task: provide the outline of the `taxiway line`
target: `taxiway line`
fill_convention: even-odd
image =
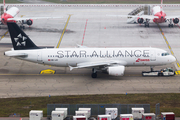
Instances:
[[[0,41],[3,39],[8,32],[7,30],[2,37],[1,36]]]
[[[56,48],[59,48],[61,42],[66,29],[70,19],[71,15],[69,15],[69,16],[66,23],[62,33],[58,43]]]
[[[83,35],[82,42],[81,46],[83,46],[85,34],[87,25],[88,19],[86,19],[86,22]]]
[[[169,49],[171,53],[176,59],[176,64],[179,68],[180,66],[176,57],[167,39],[164,34],[164,33],[160,27],[158,23],[156,24],[158,25],[160,32],[161,30],[161,33]]]

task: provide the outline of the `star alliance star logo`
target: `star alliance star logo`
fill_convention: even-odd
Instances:
[[[15,38],[14,39],[16,43],[16,46],[20,46],[21,47],[26,46],[26,40],[27,38],[23,36],[22,35],[21,33]]]

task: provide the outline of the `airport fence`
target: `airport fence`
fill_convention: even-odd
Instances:
[[[75,115],[75,111],[77,111],[79,107],[80,108],[91,108],[91,115],[94,116],[105,114],[105,108],[118,108],[118,115],[121,114],[130,114],[131,112],[131,108],[144,108],[145,112],[146,113],[150,113],[150,104],[47,104],[47,115],[48,117],[51,116],[51,112],[57,108],[68,108],[68,116],[73,116]]]

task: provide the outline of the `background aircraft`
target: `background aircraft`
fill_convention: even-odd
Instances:
[[[16,17],[20,11],[19,10],[17,7],[12,7],[8,9],[6,8],[5,4],[5,0],[3,0],[4,8],[4,10],[1,16],[1,25],[7,25],[7,22],[16,22],[21,24],[20,27],[22,28],[26,28],[22,25],[26,24],[30,26],[33,24],[33,20],[36,19],[53,19],[62,18],[62,16],[56,17],[31,17],[25,18],[27,17],[19,18],[21,17]]]
[[[109,75],[118,76],[123,76],[124,74],[125,66],[150,66],[165,65],[176,61],[175,57],[171,55],[164,50],[161,49],[148,47],[149,48],[89,48],[85,47],[81,48],[47,48],[43,49],[36,46],[26,34],[20,29],[16,23],[12,22],[13,23],[7,23],[13,46],[14,49],[10,51],[5,52],[4,55],[11,57],[14,57],[19,59],[33,62],[48,65],[50,65],[62,67],[70,67],[70,70],[77,68],[92,68],[92,78],[96,78],[97,76],[97,72],[99,71],[103,71],[108,72]]]
[[[115,16],[124,17],[133,18],[137,18],[137,23],[141,24],[144,23],[145,25],[145,27],[149,27],[149,23],[151,19],[152,20],[154,21],[152,22],[159,23],[169,22],[169,26],[168,24],[169,27],[173,27],[173,23],[176,24],[180,23],[179,22],[180,15],[174,16],[167,16],[165,12],[163,10],[163,0],[161,0],[161,6],[157,6],[153,7],[150,14],[152,15],[135,15],[137,16],[133,15],[107,15],[110,16]]]

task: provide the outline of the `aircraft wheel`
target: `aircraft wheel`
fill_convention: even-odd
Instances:
[[[163,76],[163,73],[158,73],[158,76]]]
[[[22,26],[23,29],[25,29],[25,26]]]
[[[92,73],[91,77],[93,78],[97,78],[97,73]]]
[[[171,27],[173,27],[173,24],[171,24]]]

